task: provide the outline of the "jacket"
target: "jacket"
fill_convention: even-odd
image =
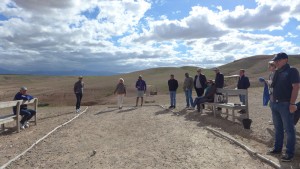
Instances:
[[[240,77],[239,78],[237,86],[238,89],[248,89],[250,86],[249,78],[243,75],[244,76]]]
[[[137,79],[136,85],[135,85],[139,92],[140,91],[146,91],[147,87],[146,86],[146,82],[144,80],[140,79],[138,81]]]
[[[13,100],[26,100],[24,101],[29,100],[30,100],[34,98],[33,96],[25,94],[24,96],[22,93],[18,92],[15,96]],[[25,110],[27,109],[27,105],[21,105],[20,107],[21,111],[22,109]],[[13,109],[14,115],[16,112],[16,106],[14,106]]]
[[[78,80],[74,85],[74,93],[83,93],[84,83],[82,81]]]
[[[118,83],[114,92],[114,93],[121,94],[126,94],[126,88],[124,84],[122,83]]]
[[[207,81],[206,76],[202,74],[200,74],[200,79],[199,80],[202,87],[204,90],[207,86],[207,83],[206,85]],[[195,75],[194,82],[194,88],[196,88],[196,82],[198,78],[198,75]]]
[[[219,72],[216,74],[215,81],[216,88],[223,88],[224,86],[224,75],[221,73]]]
[[[169,91],[176,91],[178,87],[178,81],[175,79],[171,79],[167,81],[169,82],[168,83]]]

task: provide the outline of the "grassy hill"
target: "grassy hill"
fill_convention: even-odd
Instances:
[[[107,104],[111,102],[110,98],[113,96],[114,89],[120,77],[124,78],[128,93],[128,97],[135,97],[135,83],[139,75],[142,75],[148,86],[148,91],[156,91],[160,94],[168,94],[168,89],[167,82],[169,78],[170,74],[174,74],[176,79],[179,81],[179,88],[178,92],[182,92],[181,88],[184,79],[184,75],[187,71],[193,78],[196,73],[197,67],[184,66],[186,67],[167,67],[148,69],[120,75],[108,76],[92,76],[84,77],[85,86],[84,103],[86,105],[103,104]],[[75,99],[73,92],[73,86],[78,77],[71,76],[41,76],[19,75],[0,75],[0,101],[7,101],[12,99],[21,86],[27,86],[29,90],[28,93],[40,98],[40,102],[50,104],[50,106],[70,105],[74,105]],[[269,73],[267,69],[267,62],[272,59],[273,56],[255,56],[242,59],[227,64],[219,67],[221,71],[225,76],[238,74],[239,69],[246,69],[246,74],[250,79],[251,83],[251,87],[260,86],[262,85],[258,83],[258,77],[267,77]],[[292,55],[289,59],[289,63],[300,70],[300,55]],[[206,75],[207,79],[214,79],[215,73],[210,69],[204,69],[203,72]],[[226,80],[226,84],[230,87],[234,87],[237,81],[233,80]]]

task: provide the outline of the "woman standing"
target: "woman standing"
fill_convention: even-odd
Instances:
[[[120,110],[121,108],[122,110],[122,107],[124,96],[126,96],[126,86],[124,84],[124,80],[125,79],[121,78],[119,79],[119,83],[118,83],[114,92],[114,94],[115,94],[119,95],[117,97],[117,104]]]

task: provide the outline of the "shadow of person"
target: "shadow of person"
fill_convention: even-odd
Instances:
[[[118,113],[120,113],[129,112],[134,110],[138,108],[132,107],[134,108],[123,109],[119,109]]]

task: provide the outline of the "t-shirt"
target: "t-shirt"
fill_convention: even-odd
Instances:
[[[273,97],[275,102],[289,102],[291,97],[292,89],[293,89],[292,84],[298,83],[300,82],[299,77],[299,73],[297,69],[296,68],[292,68],[287,64],[278,70],[276,70],[273,80],[273,82],[271,86],[273,87]]]

